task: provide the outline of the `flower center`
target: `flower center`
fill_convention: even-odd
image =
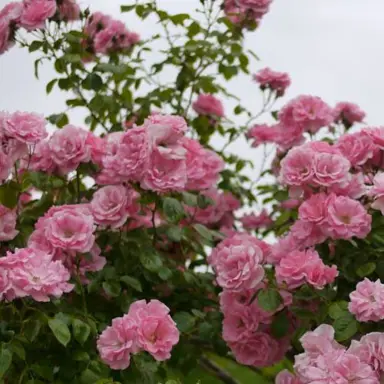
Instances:
[[[350,224],[351,221],[351,217],[346,215],[342,215],[341,217],[340,215],[340,220],[345,224]]]

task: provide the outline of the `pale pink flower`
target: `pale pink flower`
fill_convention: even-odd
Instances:
[[[25,28],[26,30],[31,31],[35,29],[43,29],[47,20],[55,15],[57,7],[55,0],[24,0],[24,7],[23,12],[20,18],[20,26]]]
[[[93,245],[95,238],[93,234],[94,230],[94,220],[88,208],[83,208],[79,205],[65,205],[63,206],[52,207],[43,218],[39,219],[36,225],[36,229],[44,229],[47,240],[53,247],[69,251],[74,251],[82,253],[89,252]]]
[[[349,102],[338,102],[334,110],[335,119],[333,120],[336,122],[341,122],[346,123],[348,127],[358,122],[358,123],[362,122],[366,115],[364,111],[357,105],[353,103]]]
[[[261,247],[258,239],[246,234],[240,234],[224,240],[214,249],[208,259],[208,263],[215,269],[217,282],[222,288],[235,291],[255,288],[261,282],[264,277],[264,270],[262,264],[264,261],[265,256]]]
[[[12,114],[2,114],[0,121],[0,126],[2,133],[8,137],[12,138],[24,143],[31,144],[35,144],[45,138],[48,134],[46,130],[46,121],[44,116],[33,113],[23,112],[16,112]]]
[[[276,267],[276,278],[279,283],[286,283],[289,288],[293,289],[307,283],[313,286],[317,289],[322,289],[325,285],[333,282],[338,274],[336,266],[329,267],[325,265],[316,251],[309,249],[305,251],[300,251],[296,250],[289,253],[284,257],[282,257],[279,263]]]
[[[336,145],[344,157],[350,161],[352,166],[357,166],[365,164],[368,160],[374,156],[375,150],[376,148],[371,137],[363,132],[357,132],[352,134],[346,134],[340,137]]]
[[[24,297],[31,296],[34,300],[46,302],[50,300],[50,296],[61,297],[63,293],[71,291],[74,287],[73,285],[68,283],[70,276],[69,272],[60,261],[53,261],[52,256],[39,250],[28,248],[24,248],[15,251],[14,253],[7,253],[6,257],[0,259],[0,266],[8,271],[8,277],[10,285],[6,296],[12,299],[18,297]]]
[[[370,127],[362,130],[362,132],[370,136],[372,139],[375,145],[377,145],[382,151],[384,148],[384,127]]]
[[[327,225],[323,225],[323,229],[332,239],[349,239],[355,236],[359,238],[365,238],[371,230],[371,224],[372,218],[361,203],[348,197],[331,195],[328,201],[327,220]]]
[[[350,296],[349,311],[355,315],[357,320],[363,322],[384,320],[384,286],[379,279],[374,282],[366,278],[356,285],[356,290],[351,293]]]
[[[139,351],[139,349],[137,342],[137,323],[128,315],[118,318],[112,319],[112,325],[107,327],[100,335],[97,341],[97,346],[101,359],[105,363],[111,368],[117,370],[123,370],[129,367],[130,363],[130,355]]]
[[[187,180],[186,189],[191,190],[202,190],[212,188],[217,182],[219,177],[219,173],[224,169],[225,163],[215,152],[205,149],[198,141],[187,138],[183,138],[182,143],[187,152],[186,155],[186,164]]]
[[[271,126],[266,124],[256,124],[250,128],[246,134],[246,137],[250,140],[252,140],[252,147],[257,147],[262,144],[267,143],[276,143],[281,144],[279,138],[281,138],[281,130],[280,126],[276,124]]]
[[[109,226],[113,228],[119,228],[124,224],[130,215],[136,213],[138,208],[133,200],[137,197],[135,191],[124,186],[120,185],[112,186],[113,185],[100,188],[93,196],[90,206],[95,222],[96,223],[105,226]]]
[[[138,326],[137,331],[137,341],[139,346],[153,356],[156,360],[161,361],[168,360],[171,356],[171,351],[174,345],[178,344],[179,338],[179,332],[174,321],[169,314],[169,308],[158,300],[151,300],[148,304],[144,299],[133,303],[130,307],[128,316],[134,320]]]
[[[375,199],[371,206],[373,209],[380,210],[383,215],[384,215],[384,172],[380,172],[375,175],[375,176],[373,180],[373,187],[369,190],[369,195],[374,197]]]
[[[51,152],[51,157],[61,172],[65,174],[76,169],[80,164],[89,162],[91,158],[91,151],[90,147],[87,143],[88,133],[86,130],[71,125],[67,125],[59,130],[55,131],[49,141],[49,148]]]
[[[6,20],[10,22],[13,22],[18,23],[20,18],[23,11],[23,3],[21,2],[11,2],[6,5],[0,12],[0,19],[2,20]]]
[[[290,150],[281,162],[280,179],[282,183],[291,186],[300,186],[306,184],[311,183],[314,175],[313,166],[314,168],[314,161],[315,153],[307,148],[298,147]]]
[[[273,0],[225,0],[224,5],[224,12],[231,22],[238,24],[242,23],[246,21],[258,21],[269,11],[269,7],[272,1]]]
[[[200,94],[197,100],[192,104],[193,108],[198,114],[219,117],[224,117],[224,109],[221,101],[213,95],[209,94]]]
[[[329,125],[334,119],[333,111],[331,107],[324,102],[321,98],[307,95],[302,95],[290,101],[287,105],[283,107],[279,113],[279,119],[282,124],[287,127],[296,125],[300,127],[305,131],[315,133],[321,128]]]
[[[180,157],[176,157],[174,153],[161,151],[161,147],[155,147],[151,153],[148,168],[144,175],[140,185],[143,189],[155,191],[163,193],[173,191],[184,191],[187,180],[187,173],[185,156],[181,155],[182,151],[180,151]],[[179,149],[184,150],[181,145]],[[175,149],[177,152],[177,147]]]
[[[9,241],[15,238],[19,232],[16,228],[17,214],[15,209],[12,210],[0,204],[0,241]]]
[[[291,227],[290,231],[290,235],[294,244],[295,244],[295,248],[304,248],[313,246],[321,243],[325,241],[327,237],[326,233],[325,235],[322,225],[321,227],[317,224],[309,221],[301,220],[297,220]]]
[[[26,169],[30,169],[36,171],[43,171],[49,173],[53,173],[56,169],[56,165],[53,160],[52,155],[48,141],[43,140],[34,146],[33,154],[30,159],[28,158],[23,159],[23,165]]]
[[[0,149],[0,180],[3,181],[7,179],[11,171],[11,169],[13,165],[12,159]]]
[[[302,384],[300,380],[293,374],[287,370],[282,370],[284,371],[279,372],[275,379],[275,384]]]
[[[328,190],[328,191],[335,194],[349,197],[353,199],[358,199],[363,196],[367,194],[368,188],[364,182],[364,173],[357,173],[349,176],[349,181],[344,185],[333,184]]]
[[[344,156],[335,154],[323,153],[316,153],[314,159],[314,164],[313,168],[314,174],[313,181],[316,185],[325,187],[329,187],[336,184],[342,186],[346,184],[349,180],[349,170],[351,166],[350,162]]]
[[[75,21],[80,19],[81,11],[79,6],[76,2],[76,0],[62,0],[60,4],[59,2],[58,8],[59,14],[60,19],[67,21]]]
[[[321,193],[313,195],[302,203],[299,208],[299,219],[305,221],[318,224],[322,224],[326,218],[327,206],[327,202],[328,196],[324,193]]]
[[[290,78],[288,73],[274,71],[267,67],[267,68],[262,69],[252,77],[260,85],[261,89],[267,88],[273,91],[276,91],[279,96],[284,95],[286,89],[290,86],[291,82]]]
[[[85,27],[84,33],[88,35],[92,40],[96,34],[108,26],[112,19],[111,17],[100,12],[96,12],[89,16],[89,17],[86,22]]]
[[[334,145],[332,145],[325,141],[311,141],[304,144],[303,144],[302,148],[309,148],[317,153],[324,153],[340,155],[342,154],[340,150]]]
[[[384,373],[384,333],[378,332],[373,332],[365,335],[358,341],[352,339],[351,345],[348,351],[359,358],[363,362],[369,364],[376,372],[380,373]]]
[[[277,356],[279,355],[279,343],[266,332],[256,331],[252,335],[243,342],[231,342],[229,345],[237,361],[242,364],[257,367],[266,367],[278,362]]]
[[[244,214],[239,220],[242,224],[244,228],[249,230],[253,229],[257,229],[270,226],[274,223],[270,216],[264,208],[261,213],[257,215],[253,213],[249,214]]]

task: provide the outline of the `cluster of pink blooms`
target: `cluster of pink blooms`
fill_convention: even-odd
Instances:
[[[97,178],[98,184],[114,184],[124,182],[139,182],[141,187],[146,190],[150,190],[162,193],[172,191],[197,190],[205,190],[215,185],[224,166],[223,160],[215,153],[202,147],[197,141],[184,136],[188,128],[183,117],[154,114],[144,121],[143,126],[137,126],[125,132],[109,134],[103,141],[99,150],[99,156],[95,161],[100,165],[101,171]]]
[[[261,70],[253,76],[254,80],[259,84],[262,90],[268,89],[275,92],[278,97],[283,96],[286,90],[290,86],[291,82],[288,73],[274,71],[267,67]]]
[[[357,105],[353,103],[347,102],[339,102],[335,107],[334,112],[335,122],[342,122],[348,127],[352,126],[355,123],[362,123],[366,115],[364,111]]]
[[[254,21],[259,22],[262,18],[269,10],[270,5],[272,2],[272,0],[224,0],[224,11],[229,20],[233,23],[241,25],[250,21]]]
[[[71,21],[80,19],[80,9],[75,0],[24,0],[21,2],[12,2],[6,5],[0,12],[0,54],[3,53],[13,46],[15,33],[18,28],[23,28],[28,31],[32,31],[38,29],[44,29],[47,20],[60,20]]]
[[[200,94],[197,99],[192,105],[193,109],[200,115],[205,115],[213,117],[219,118],[224,116],[224,108],[221,101],[211,94]]]
[[[84,31],[87,37],[84,43],[86,50],[92,53],[108,54],[114,52],[126,51],[139,42],[140,38],[138,34],[130,31],[126,27],[124,23],[100,12],[96,12],[89,16],[86,23]]]
[[[168,360],[171,356],[171,351],[174,345],[178,343],[179,339],[179,332],[174,321],[169,314],[169,308],[157,300],[152,300],[148,303],[144,300],[134,302],[131,306],[128,313],[122,317],[113,319],[112,324],[105,329],[100,336],[97,342],[97,347],[101,358],[107,365],[116,370],[123,370],[129,367],[131,354],[139,353],[141,351],[145,351],[151,354],[156,360],[161,361]]]
[[[249,230],[264,228],[267,228],[273,224],[273,221],[270,216],[264,208],[261,213],[257,215],[253,213],[249,214],[244,214],[239,220],[242,224],[244,229]]]
[[[349,348],[345,347],[334,340],[334,329],[329,325],[323,324],[314,330],[306,333],[300,340],[305,352],[295,357],[295,362],[294,366],[295,374],[290,373],[286,371],[280,373],[276,379],[276,384],[309,384],[320,383],[325,384],[344,383],[367,384],[379,384],[384,370],[384,334],[377,332],[370,333],[362,337],[359,341],[353,340]]]

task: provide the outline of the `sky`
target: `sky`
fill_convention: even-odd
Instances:
[[[259,29],[247,35],[246,45],[257,53],[261,60],[254,65],[253,73],[266,66],[289,73],[292,79],[292,84],[281,104],[300,94],[309,94],[319,96],[332,105],[339,101],[351,101],[357,103],[367,114],[366,122],[370,125],[384,125],[384,117],[382,113],[384,97],[384,50],[382,46],[382,38],[384,34],[384,0],[274,0],[270,11],[265,17]],[[34,56],[21,49],[14,48],[0,57],[0,110],[19,110],[40,112],[46,115],[62,111],[66,95],[55,91],[48,97],[45,93],[45,84],[55,76],[49,64],[43,68],[40,82],[33,77],[33,66]],[[119,13],[120,5],[129,3],[129,0],[79,0],[80,4],[115,16],[125,21],[129,29],[134,30],[145,36],[149,25]],[[229,83],[230,90],[241,97],[247,107],[257,112],[261,106],[260,94],[256,87],[250,86],[250,77],[243,76]],[[157,0],[160,6],[171,12],[191,12],[199,5],[199,0]],[[257,154],[243,139],[232,146],[232,151],[246,153],[249,158],[257,158]],[[73,123],[82,123],[80,116],[75,116]],[[4,6],[9,0],[0,0],[0,7]]]

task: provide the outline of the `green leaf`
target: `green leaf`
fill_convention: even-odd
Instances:
[[[11,365],[12,361],[12,353],[4,344],[1,346],[0,353],[0,378],[3,378],[5,374]]]
[[[163,211],[167,219],[172,222],[177,222],[181,220],[185,215],[184,209],[182,205],[177,199],[169,197],[166,197],[163,201]]]
[[[67,53],[61,58],[65,61],[69,63],[81,63],[81,56],[79,54],[75,54]]]
[[[54,318],[49,320],[48,323],[49,326],[56,338],[63,346],[67,346],[71,338],[71,334],[69,329],[67,325],[62,321],[58,319]]]
[[[40,320],[39,320],[30,319],[25,322],[24,329],[24,334],[27,339],[31,342],[35,340],[39,333],[42,326],[42,324]]]
[[[182,195],[183,202],[188,206],[192,207],[196,207],[197,205],[197,196],[191,193],[187,192],[183,192]]]
[[[133,277],[129,276],[122,276],[120,279],[121,281],[130,287],[136,290],[137,291],[142,292],[142,286],[139,280]]]
[[[356,271],[357,275],[361,277],[365,277],[373,273],[374,272],[376,268],[376,264],[373,262],[369,262],[367,263],[362,265],[358,267]]]
[[[183,25],[185,20],[189,19],[190,18],[189,14],[177,14],[170,17],[171,22],[172,21],[174,25]]]
[[[195,325],[195,319],[192,315],[187,312],[177,312],[173,317],[174,321],[175,321],[180,332],[188,332],[192,330]]]
[[[351,314],[350,314],[337,318],[333,324],[333,328],[335,329],[335,339],[340,342],[345,341],[349,339],[357,332],[358,328],[358,324],[357,322]]]
[[[54,114],[48,117],[48,121],[57,126],[60,128],[61,128],[69,123],[69,120],[67,114],[63,113],[59,113],[61,114]]]
[[[83,87],[86,89],[97,91],[101,89],[103,85],[103,81],[101,77],[95,73],[90,73],[86,78],[83,83]]]
[[[108,72],[116,74],[123,74],[126,70],[126,66],[124,65],[117,65],[106,63],[100,63],[95,67],[95,71],[106,72]]]
[[[197,201],[198,207],[202,209],[206,209],[209,206],[214,204],[214,201],[210,198],[202,194],[200,194],[199,196],[198,194]]]
[[[163,264],[161,259],[155,250],[150,248],[144,248],[146,249],[142,249],[139,255],[140,261],[144,268],[147,269],[152,272],[158,272],[162,266],[162,264]]]
[[[340,317],[344,316],[348,314],[348,302],[346,301],[340,301],[333,303],[329,306],[328,311],[329,316],[333,319],[335,320]]]
[[[282,298],[277,290],[271,288],[267,288],[267,289],[260,290],[257,296],[258,302],[261,308],[267,311],[272,312],[276,310],[282,303]]]
[[[89,336],[91,331],[90,326],[81,320],[79,319],[73,319],[72,324],[73,332],[75,340],[79,342],[82,346],[85,343]]]
[[[10,182],[0,186],[0,203],[8,208],[12,209],[16,206],[18,202],[19,190],[18,184],[11,182]]]
[[[166,234],[170,240],[176,242],[180,242],[180,241],[182,237],[182,228],[176,225],[167,227]]]
[[[43,42],[42,41],[38,41],[37,40],[33,41],[30,45],[28,49],[30,51],[28,52],[33,52],[38,50],[39,49],[43,46]]]
[[[289,330],[290,324],[289,319],[288,319],[286,314],[282,312],[283,313],[280,313],[275,316],[271,325],[271,330],[272,334],[275,338],[279,339],[287,335]]]
[[[49,94],[50,94],[54,86],[57,82],[58,80],[56,79],[51,80],[47,85],[46,88],[46,93]]]
[[[209,241],[212,241],[213,239],[213,235],[212,235],[210,230],[205,226],[201,224],[194,224],[193,227],[203,238]]]
[[[131,11],[132,10],[136,7],[135,3],[134,5],[122,5],[120,8],[122,13]]]
[[[106,281],[108,282],[103,282],[102,286],[105,291],[107,294],[108,295],[112,297],[116,297],[120,295],[121,291],[121,287],[119,283],[120,282],[112,281]]]
[[[16,340],[12,340],[12,342],[8,344],[9,349],[22,360],[25,360],[26,354],[25,355],[25,350],[22,344]]]

